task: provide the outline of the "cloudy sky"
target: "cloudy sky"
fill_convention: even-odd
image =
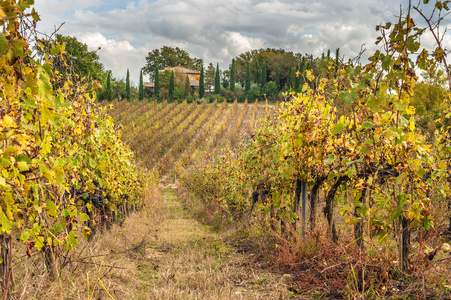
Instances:
[[[75,36],[92,50],[102,47],[98,53],[102,62],[106,68],[111,70],[116,78],[124,78],[129,67],[132,82],[137,85],[140,67],[144,66],[147,53],[163,46],[177,46],[185,50],[195,57],[203,59],[206,65],[219,63],[221,69],[227,68],[233,57],[250,50],[264,48],[280,48],[302,54],[309,53],[318,56],[330,49],[333,54],[339,46],[341,54],[348,58],[357,56],[363,44],[369,53],[375,50],[374,42],[377,36],[374,26],[389,21],[396,21],[395,15],[399,15],[400,5],[405,8],[408,0],[229,0],[150,0],[137,2],[113,0],[37,0],[35,7],[42,19],[38,26],[39,30],[49,34],[62,25],[58,33]]]

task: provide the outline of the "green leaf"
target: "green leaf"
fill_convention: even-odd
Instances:
[[[23,242],[27,242],[30,236],[30,232],[27,230],[25,230],[21,232],[20,240]]]
[[[326,164],[328,165],[334,162],[335,158],[335,156],[333,155],[331,155],[326,159],[325,164]]]
[[[400,206],[401,207],[396,208],[391,216],[389,216],[389,220],[392,221],[398,218],[399,218],[400,215],[402,211],[402,207]]]
[[[66,209],[65,208],[62,212],[62,216],[65,217],[69,216],[70,214],[70,212]]]
[[[20,162],[17,162],[18,169],[22,172],[24,171],[28,171],[29,169],[27,162],[23,161],[18,161]]]
[[[350,209],[350,206],[348,205],[344,205],[340,210],[340,214],[343,215],[347,213]]]
[[[344,128],[344,124],[342,123],[337,123],[334,127],[332,131],[332,134],[335,135],[343,131]]]
[[[370,122],[365,122],[362,124],[362,128],[365,129],[370,129],[374,127],[374,124]]]
[[[54,228],[54,233],[58,233],[63,231],[64,230],[66,226],[66,223],[63,219],[62,221],[57,223]]]
[[[6,53],[7,49],[7,40],[4,33],[0,33],[0,56],[2,56]]]
[[[88,215],[84,213],[80,213],[79,216],[81,221],[86,222],[84,221],[89,221],[90,219]]]
[[[57,206],[53,201],[49,200],[47,200],[46,204],[47,214],[51,217],[56,217],[57,215]]]
[[[386,55],[382,60],[382,67],[385,71],[386,70],[390,67],[392,60],[392,56],[390,55]]]

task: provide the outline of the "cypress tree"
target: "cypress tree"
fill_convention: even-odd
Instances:
[[[329,63],[330,59],[330,49],[328,49],[327,54],[327,60]]]
[[[261,73],[261,86],[262,90],[267,81],[267,77],[266,64],[267,63],[263,62]]]
[[[255,59],[254,75],[254,84],[259,84],[259,72],[258,61],[256,60]]]
[[[111,78],[111,71],[108,71],[107,81],[106,90],[106,98],[108,101],[112,101],[112,95]]]
[[[214,93],[216,94],[220,94],[220,79],[219,68],[219,64],[217,64],[217,66],[215,74],[215,82]]]
[[[338,69],[339,61],[339,48],[337,48],[336,51],[335,67],[335,71],[339,70]]]
[[[275,78],[275,82],[278,92],[280,89],[280,75],[279,66],[277,66],[276,71]]]
[[[144,94],[143,79],[142,68],[140,72],[139,87],[139,98],[138,98],[140,101],[144,99]]]
[[[127,69],[126,82],[126,90],[125,95],[126,99],[130,101],[130,80],[129,69]]]
[[[235,61],[233,58],[232,60],[231,72],[230,77],[230,91],[234,92],[235,90]]]
[[[160,87],[159,78],[159,70],[157,64],[155,67],[154,85],[154,94],[156,97],[157,99],[159,96],[159,91]]]
[[[204,80],[204,69],[202,65],[200,76],[199,83],[199,97],[202,98],[203,98],[203,97],[205,93]]]
[[[290,90],[292,86],[292,66],[290,63],[288,74],[287,81],[287,85]]]
[[[245,92],[248,92],[250,89],[250,64],[248,60],[247,64],[246,75],[245,88]]]
[[[188,75],[186,77],[185,84],[185,88],[184,90],[185,96],[189,96],[190,94],[190,81]]]
[[[175,86],[175,78],[174,73],[175,72],[171,71],[171,75],[169,83],[169,99],[171,100],[173,99],[173,95]]]

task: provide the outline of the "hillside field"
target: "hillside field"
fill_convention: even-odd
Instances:
[[[116,126],[121,126],[122,139],[134,152],[138,163],[149,169],[157,169],[161,175],[172,172],[176,166],[187,167],[207,156],[214,156],[220,154],[222,147],[238,147],[245,144],[246,138],[255,133],[255,129],[258,124],[258,120],[272,113],[276,106],[267,102],[240,103],[214,102],[209,104],[205,102],[201,104],[184,102],[180,104],[176,102],[169,103],[165,102],[158,104],[154,102],[133,102],[121,101],[112,103],[110,114],[115,121]]]

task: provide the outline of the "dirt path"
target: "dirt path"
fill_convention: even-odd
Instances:
[[[147,263],[140,266],[137,275],[142,283],[140,289],[137,293],[136,299],[288,299],[290,295],[284,283],[283,276],[272,274],[266,270],[252,265],[250,254],[240,254],[232,247],[226,244],[223,237],[213,232],[189,216],[187,208],[182,206],[176,196],[175,186],[167,185],[163,187],[161,205],[162,219],[156,231],[155,240],[149,244],[145,251],[149,259]]]

